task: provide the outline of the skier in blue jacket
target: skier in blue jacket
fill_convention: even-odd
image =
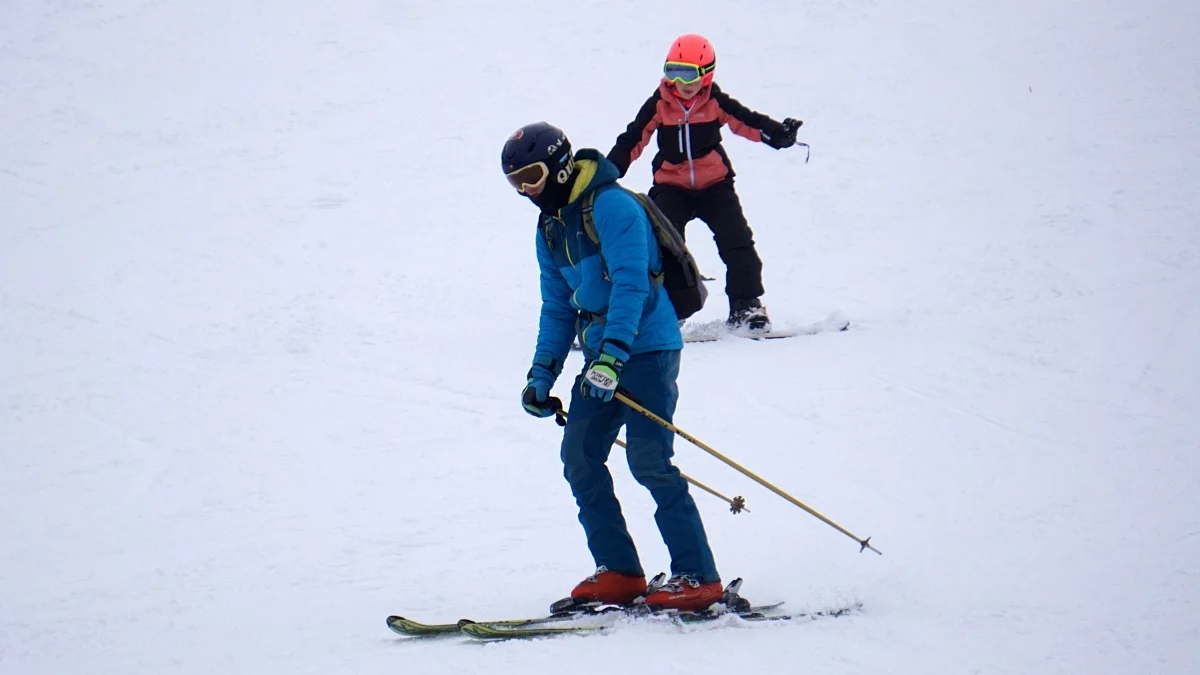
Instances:
[[[644,572],[620,508],[606,462],[622,424],[627,428],[627,459],[634,478],[650,491],[658,506],[654,517],[671,557],[671,577],[666,586],[646,597],[647,604],[683,610],[701,610],[720,600],[723,591],[699,512],[678,469],[672,463],[674,434],[614,399],[618,385],[663,419],[671,421],[678,397],[677,378],[683,344],[675,312],[665,288],[651,278],[662,269],[658,245],[647,215],[635,198],[617,185],[618,168],[595,149],[583,149],[573,155],[565,132],[542,121],[519,128],[504,145],[501,165],[511,185],[541,210],[535,239],[542,299],[537,346],[522,397],[523,409],[537,417],[550,417],[562,409],[560,400],[549,395],[577,336],[587,359],[584,370],[575,378],[561,448],[564,473],[579,508],[579,517],[598,570],[572,589],[572,598],[627,605],[647,591]],[[593,221],[600,245],[595,244],[583,228],[581,197],[594,191]]]

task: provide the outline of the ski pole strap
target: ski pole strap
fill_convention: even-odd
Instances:
[[[806,151],[805,164],[809,163],[811,153],[811,149],[809,144],[801,142],[796,142],[795,145],[798,146],[802,146]]]

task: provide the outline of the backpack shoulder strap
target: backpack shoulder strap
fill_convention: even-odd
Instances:
[[[548,248],[552,253],[555,249],[552,234],[552,222],[550,218],[543,214],[539,214],[538,221],[538,226],[547,245]]]
[[[596,193],[595,189],[584,195],[581,205],[581,209],[582,221],[585,232],[591,241],[598,246],[600,243],[594,220],[594,204]]]
[[[581,212],[584,229],[588,237],[594,244],[599,245],[600,241],[596,230],[593,212],[595,198],[598,191],[592,191],[585,195],[581,204]],[[635,198],[646,214],[657,235],[659,223],[656,217],[657,208],[646,194],[637,192],[617,183],[616,188]]]

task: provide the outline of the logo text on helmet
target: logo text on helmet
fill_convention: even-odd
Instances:
[[[573,172],[575,167],[575,161],[573,157],[567,158],[566,166],[557,172],[556,179],[559,184],[565,184]]]

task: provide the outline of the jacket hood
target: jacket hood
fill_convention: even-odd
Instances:
[[[619,171],[616,165],[595,149],[585,148],[576,152],[574,156],[576,167],[577,176],[567,204],[560,213],[579,208],[578,203],[584,195],[616,182],[619,177]]]

